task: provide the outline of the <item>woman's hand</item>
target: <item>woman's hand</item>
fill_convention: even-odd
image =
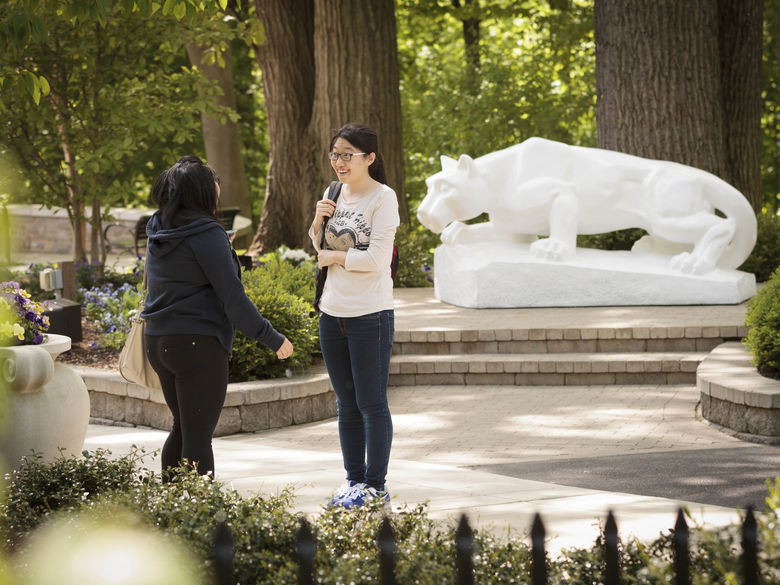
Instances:
[[[276,352],[279,359],[285,359],[291,356],[294,350],[292,343],[286,338],[285,339],[282,345]]]
[[[317,260],[319,269],[334,264],[345,265],[346,256],[346,252],[333,250],[321,250],[318,254]]]
[[[316,224],[322,225],[325,219],[332,217],[336,207],[336,202],[329,199],[322,199],[317,202],[316,207],[314,222]]]

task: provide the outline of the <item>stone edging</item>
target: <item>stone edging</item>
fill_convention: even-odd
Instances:
[[[395,330],[394,344],[413,343],[487,342],[498,341],[566,341],[591,340],[632,340],[723,338],[741,338],[747,335],[748,328],[743,326],[690,326],[686,327],[587,327],[561,328],[499,329],[462,330],[455,329]]]
[[[728,342],[720,345],[713,350],[700,365],[697,371],[697,387],[700,393],[702,414],[705,419],[722,427],[744,440],[769,444],[780,444],[780,380],[774,380],[761,376],[753,364],[750,352],[739,342]]]
[[[326,419],[336,415],[336,403],[325,368],[320,366],[301,376],[229,384],[225,403],[214,436],[223,436],[243,432],[251,432]],[[75,366],[71,367],[84,380],[90,395],[92,418],[132,425],[140,425],[169,431],[173,420],[160,390],[149,389],[125,381],[117,371]]]

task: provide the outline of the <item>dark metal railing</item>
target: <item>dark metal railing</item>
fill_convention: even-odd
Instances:
[[[752,507],[748,507],[742,527],[742,585],[759,585],[758,548],[758,528]],[[474,585],[474,571],[472,551],[473,533],[466,516],[462,515],[455,536],[455,568],[457,585]],[[680,508],[672,533],[675,581],[676,585],[690,585],[689,529],[682,510]],[[395,585],[396,554],[397,550],[395,534],[390,519],[384,516],[377,537],[380,571],[380,584],[385,585]],[[217,523],[214,550],[216,584],[221,585],[232,585],[233,559],[232,539],[222,514]],[[614,514],[609,511],[604,528],[604,585],[620,585],[621,579],[618,529]],[[314,560],[316,552],[316,544],[308,521],[302,517],[297,535],[298,585],[314,585]],[[532,585],[547,585],[548,579],[545,544],[545,530],[540,514],[535,514],[530,533],[532,566],[531,571]]]

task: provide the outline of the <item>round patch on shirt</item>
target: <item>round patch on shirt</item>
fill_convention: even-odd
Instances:
[[[358,237],[355,230],[347,226],[334,226],[328,225],[326,232],[326,242],[329,249],[340,251],[347,251],[356,246]]]

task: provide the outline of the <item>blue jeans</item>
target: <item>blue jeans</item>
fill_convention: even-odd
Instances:
[[[321,313],[319,323],[321,350],[337,400],[339,437],[347,479],[372,486],[379,490],[384,489],[392,440],[393,428],[387,397],[389,366],[394,334],[394,310],[387,310],[353,318],[340,318]]]

